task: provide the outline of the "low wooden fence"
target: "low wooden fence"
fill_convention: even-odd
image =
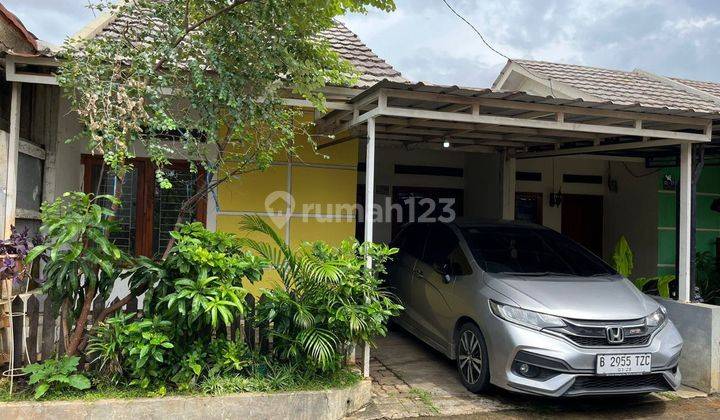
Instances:
[[[19,367],[65,353],[62,326],[59,317],[59,303],[53,301],[46,295],[35,293],[16,295],[12,303],[14,367]],[[251,295],[247,295],[245,299],[247,308],[245,315],[237,318],[225,331],[227,337],[234,340],[241,336],[251,349],[261,351],[267,351],[272,348],[272,338],[269,333],[271,325],[256,322],[256,299]],[[88,324],[88,329],[92,326],[98,316],[107,305],[102,299],[96,299],[93,304]],[[135,298],[123,307],[123,311],[127,313],[138,312],[138,299]],[[3,343],[2,353],[9,354],[9,346]],[[9,323],[7,317],[1,318],[5,324]],[[0,360],[0,364],[8,362]],[[119,301],[115,299],[112,303]]]

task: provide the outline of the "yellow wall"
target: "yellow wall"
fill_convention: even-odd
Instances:
[[[240,179],[222,184],[218,190],[219,210],[216,217],[216,227],[218,231],[233,232],[243,237],[248,234],[239,230],[239,224],[242,215],[249,214],[264,216],[292,246],[296,247],[306,241],[323,240],[336,245],[342,240],[355,235],[355,219],[349,208],[356,203],[358,142],[353,140],[323,149],[316,153],[310,144],[298,138],[295,156],[288,160],[286,156],[278,158],[267,171],[245,174]],[[295,202],[290,218],[269,215],[278,212],[289,213],[290,205],[282,199],[273,202],[266,209],[266,198],[277,191],[290,193]],[[260,288],[269,287],[279,280],[276,273],[269,273],[261,282],[249,288],[255,294]],[[312,119],[314,114],[306,111],[305,118]]]

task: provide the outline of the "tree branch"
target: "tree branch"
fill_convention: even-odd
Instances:
[[[212,14],[207,16],[188,27],[186,21],[186,28],[182,35],[177,38],[171,45],[171,50],[177,48],[178,46],[190,33],[199,28],[206,23],[214,19],[222,14],[226,13],[238,6],[254,0],[236,0],[227,6],[219,10]],[[160,70],[167,60],[167,57],[163,57],[155,64],[154,71]]]

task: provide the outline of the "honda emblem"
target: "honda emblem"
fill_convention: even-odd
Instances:
[[[618,344],[624,342],[624,332],[623,328],[619,327],[606,327],[606,337],[608,342],[612,344]]]

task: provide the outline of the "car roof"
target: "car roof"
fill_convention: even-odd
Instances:
[[[460,228],[483,227],[521,227],[525,228],[548,229],[547,227],[525,221],[520,221],[496,219],[472,218],[458,218],[451,222],[409,222],[402,227],[406,227],[412,225],[424,224],[431,225],[437,223],[449,225],[454,225]]]

